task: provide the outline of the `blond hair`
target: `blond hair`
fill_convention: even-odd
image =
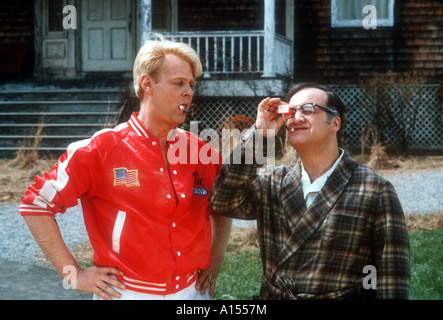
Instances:
[[[167,54],[173,54],[187,61],[190,65],[193,73],[194,79],[201,75],[202,71],[202,66],[199,58],[194,49],[187,44],[165,40],[162,35],[156,34],[157,40],[152,40],[143,45],[139,51],[135,60],[133,69],[134,87],[137,96],[141,101],[143,97],[143,91],[140,85],[140,81],[143,74],[147,74],[152,77],[155,81],[158,81],[164,59]]]

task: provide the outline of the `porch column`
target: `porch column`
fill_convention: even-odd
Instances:
[[[291,42],[291,46],[289,60],[289,73],[292,77],[293,73],[294,67],[294,1],[292,0],[286,0],[285,9],[286,13],[285,18],[285,22],[286,38],[290,40]]]
[[[152,30],[152,22],[151,13],[152,11],[151,0],[141,0],[140,2],[141,14],[141,29],[140,46],[143,46],[150,38]]]
[[[285,13],[286,11],[285,20],[285,24],[286,24],[285,28],[286,32],[286,36],[289,40],[294,41],[294,1],[292,0],[286,0],[285,7]]]
[[[275,28],[275,0],[264,0],[264,68],[263,77],[275,77],[274,66],[274,62],[275,36],[276,33]]]

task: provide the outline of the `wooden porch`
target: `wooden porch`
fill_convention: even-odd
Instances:
[[[140,46],[153,37],[155,33],[161,33],[165,38],[184,42],[190,44],[198,53],[202,62],[205,79],[240,79],[248,77],[253,79],[266,78],[273,78],[292,75],[293,67],[293,35],[294,23],[293,19],[294,3],[290,0],[262,0],[255,2],[240,1],[236,3],[231,1],[218,4],[217,9],[203,7],[198,13],[191,7],[180,7],[177,1],[171,1],[169,26],[162,30],[155,20],[158,1],[152,0],[142,0],[140,4],[141,22]],[[212,15],[191,23],[192,27],[187,26],[185,21],[200,19],[198,15],[205,15],[205,13]],[[250,19],[239,19],[236,15],[240,15],[240,10],[243,15],[249,15]],[[250,20],[255,23],[246,25],[241,21]],[[224,19],[229,25],[225,27],[219,22]],[[204,6],[203,2],[195,1],[195,5]]]
[[[168,33],[162,34],[165,38],[186,43],[190,45],[197,51],[202,63],[204,76],[205,78],[235,75],[260,76],[267,77],[265,76],[287,75],[291,70],[291,55],[292,41],[280,35],[276,35],[270,44],[266,44],[266,46],[273,46],[272,50],[266,49],[265,44],[265,31],[257,30],[259,31],[245,31],[207,32],[203,33],[197,32],[184,32]],[[264,52],[271,51],[269,56]]]

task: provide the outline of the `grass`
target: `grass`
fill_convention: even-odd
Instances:
[[[228,252],[227,253],[217,280],[217,284],[214,298],[218,300],[251,300],[253,296],[258,296],[260,291],[262,270],[259,250],[248,249],[240,253]]]
[[[410,235],[411,259],[411,282],[410,299],[417,300],[443,300],[443,228],[429,231],[422,231],[416,232]]]
[[[443,228],[410,233],[411,271],[411,277],[410,300],[443,300]],[[215,299],[226,300],[249,300],[258,295],[260,290],[262,269],[259,250],[250,248],[239,253],[233,252],[227,252],[218,278]]]

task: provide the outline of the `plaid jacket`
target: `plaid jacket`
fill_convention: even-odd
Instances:
[[[214,186],[210,201],[213,211],[234,218],[257,220],[263,269],[261,297],[267,299],[362,298],[369,291],[362,288],[363,283],[376,286],[375,297],[379,299],[407,299],[409,294],[410,276],[409,240],[402,208],[392,184],[373,171],[357,163],[345,152],[343,158],[310,207],[306,209],[301,183],[301,168],[300,161],[293,165],[276,167],[271,174],[257,175],[257,165],[233,164],[224,164]],[[375,266],[376,279],[369,280],[374,274],[362,269],[368,265]],[[239,147],[243,158],[248,151],[243,142]]]

